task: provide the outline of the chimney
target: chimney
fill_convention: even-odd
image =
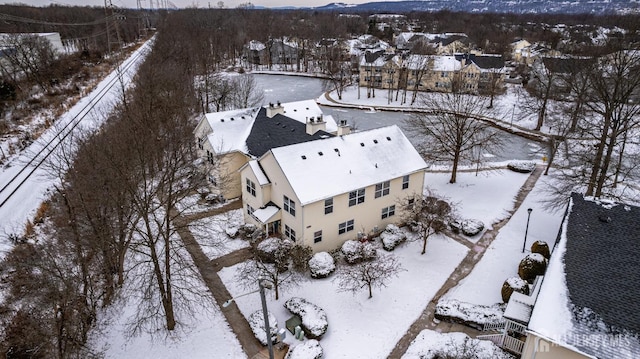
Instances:
[[[337,134],[339,136],[347,135],[351,133],[351,129],[346,120],[340,120],[338,127]]]
[[[273,103],[269,103],[269,105],[266,109],[266,114],[268,118],[273,118],[275,115],[284,113],[284,108],[281,104],[279,100],[275,106]]]
[[[308,135],[312,135],[321,130],[326,132],[326,123],[323,119],[321,114],[317,118],[311,117],[307,119],[306,124],[306,132]]]

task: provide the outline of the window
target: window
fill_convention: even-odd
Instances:
[[[315,232],[314,233],[314,243],[318,243],[318,242],[322,241],[322,231],[317,231]]]
[[[408,199],[407,207],[412,209],[413,208],[415,203],[415,199],[413,198],[409,198],[411,199]]]
[[[203,146],[204,141],[204,137],[200,138],[198,138],[197,144],[199,149],[204,149]]]
[[[402,179],[402,188],[403,190],[408,188],[409,186],[409,182],[410,176],[408,175],[404,175]]]
[[[295,231],[285,224],[285,228],[284,232],[285,236],[295,242],[296,240],[296,235]]]
[[[389,195],[390,181],[386,181],[381,183],[376,184],[375,194],[375,198],[380,198],[378,197]]]
[[[365,190],[366,189],[362,188],[357,190],[349,192],[349,205],[350,207],[364,202],[365,196]]]
[[[443,71],[442,73],[441,71],[441,77],[444,77],[442,78],[447,77],[448,77],[448,73]]]
[[[381,218],[383,219],[393,216],[395,213],[395,205],[393,205],[388,207],[382,208],[382,213]]]
[[[249,215],[253,215],[253,214],[255,210],[251,205],[247,204],[247,214]]]
[[[255,197],[256,195],[256,187],[254,182],[247,178],[246,181],[246,190],[247,192]]]
[[[214,157],[213,153],[208,150],[207,151],[207,162],[211,163],[209,164],[214,164]]]
[[[338,225],[339,229],[339,234],[343,234],[354,229],[354,220],[348,220],[348,221],[341,223]]]
[[[325,215],[333,212],[333,198],[330,198],[325,200],[325,209],[324,211]]]
[[[293,216],[295,217],[295,201],[294,201],[290,199],[286,196],[284,196],[283,205],[284,210],[289,213]]]

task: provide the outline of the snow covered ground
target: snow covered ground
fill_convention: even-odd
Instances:
[[[563,211],[552,211],[545,209],[539,201],[544,198],[544,190],[547,185],[548,178],[542,176],[520,207],[514,214],[509,221],[499,232],[497,236],[480,261],[469,275],[443,297],[443,299],[455,299],[465,302],[483,305],[489,305],[502,302],[500,291],[503,283],[508,277],[517,276],[518,264],[530,251],[531,244],[538,240],[545,241],[552,247],[558,233],[563,215]],[[524,254],[522,250],[528,214],[527,208],[532,209]],[[491,191],[488,195],[499,195],[498,191]],[[503,191],[507,188],[503,181]],[[482,208],[477,208],[478,212],[482,212]]]
[[[405,332],[409,326],[419,315],[468,251],[465,247],[444,236],[430,238],[426,255],[420,255],[421,245],[417,242],[410,242],[400,246],[392,254],[397,257],[405,271],[401,272],[398,277],[390,280],[387,288],[374,291],[373,298],[367,300],[368,294],[364,291],[355,294],[340,292],[331,277],[324,279],[315,279],[305,282],[300,286],[282,294],[279,300],[275,301],[272,294],[268,294],[268,308],[278,319],[279,327],[283,329],[285,321],[292,316],[283,306],[284,302],[293,296],[301,297],[325,310],[329,323],[327,332],[320,341],[327,358],[385,358]],[[238,266],[223,268],[219,273],[232,296],[236,296],[251,291],[238,285],[235,277]],[[258,294],[239,298],[236,302],[246,318],[260,307],[260,300]],[[298,342],[290,334],[285,341],[294,347]]]
[[[244,221],[242,209],[238,209],[218,215],[201,219],[193,222],[189,226],[189,228],[205,254],[209,259],[214,259],[230,253],[236,250],[249,246],[249,242],[242,239],[232,239],[226,234],[230,231],[236,230]]]

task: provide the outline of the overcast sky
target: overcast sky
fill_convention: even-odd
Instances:
[[[223,0],[224,6],[228,8],[232,8],[244,3],[250,2],[255,5],[269,7],[294,6],[301,6],[312,7],[325,5],[334,2],[341,2],[338,0],[256,0],[252,1],[242,0]],[[104,0],[9,0],[0,0],[0,4],[21,3],[34,6],[48,6],[52,4],[79,6],[104,6]],[[179,7],[195,7],[204,8],[209,6],[216,7],[219,0],[159,0],[162,1],[169,1]],[[138,5],[136,0],[111,0],[113,4],[118,7],[134,8]],[[371,2],[377,0],[350,0],[346,1],[342,0],[342,2],[353,4]],[[141,0],[143,8],[149,8],[149,0]],[[157,0],[152,0],[154,9],[157,7]]]

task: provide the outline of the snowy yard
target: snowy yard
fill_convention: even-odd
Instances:
[[[337,284],[332,281],[333,276],[325,279],[311,279],[300,286],[282,294],[280,299],[276,302],[271,294],[267,293],[269,311],[277,317],[279,328],[283,328],[285,323],[292,315],[282,306],[288,299],[294,296],[303,298],[325,310],[329,324],[327,333],[319,340],[327,358],[385,358],[410,325],[419,315],[468,251],[465,247],[444,236],[434,236],[429,242],[426,255],[420,255],[421,247],[420,242],[408,242],[398,247],[392,254],[397,257],[405,270],[398,277],[390,280],[387,288],[374,291],[373,298],[369,299],[365,290],[354,295],[338,291]],[[232,267],[224,268],[219,274],[231,294],[235,296],[252,291],[238,285],[235,278],[238,265]],[[259,294],[239,298],[235,301],[246,318],[260,308]],[[286,342],[294,346],[298,343],[289,332]]]
[[[249,242],[241,239],[232,239],[226,234],[234,231],[244,223],[243,214],[241,209],[237,209],[218,215],[201,219],[191,223],[189,227],[194,237],[201,247],[205,255],[210,259],[214,259],[225,255],[242,248],[249,246]]]
[[[556,212],[545,210],[539,201],[545,196],[543,192],[548,178],[542,176],[516,213],[512,217],[506,225],[501,229],[496,238],[486,252],[484,256],[469,275],[461,281],[459,285],[447,293],[443,299],[455,299],[465,302],[483,305],[491,305],[502,301],[500,291],[503,283],[508,277],[517,276],[518,264],[530,251],[531,244],[538,240],[545,241],[552,247],[558,233],[563,215],[562,211]],[[524,254],[522,250],[528,214],[527,208],[532,209],[526,245]],[[507,188],[503,182],[503,188]],[[488,193],[496,195],[498,193]]]

